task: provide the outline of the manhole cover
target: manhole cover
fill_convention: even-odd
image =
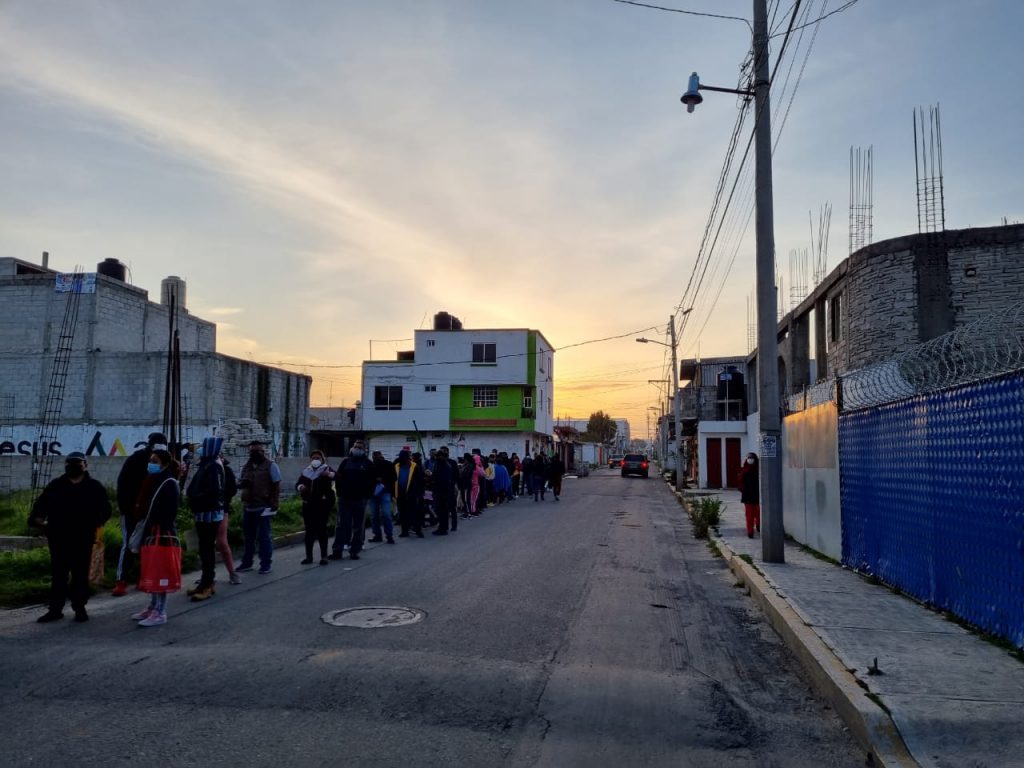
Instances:
[[[414,608],[386,606],[364,606],[353,608],[331,611],[321,617],[324,622],[330,625],[341,627],[374,628],[401,626],[417,623],[425,617],[425,612]]]

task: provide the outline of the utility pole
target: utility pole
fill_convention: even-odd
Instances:
[[[753,0],[753,37],[755,121],[756,259],[758,327],[757,374],[760,445],[760,498],[762,509],[762,557],[765,562],[784,563],[784,531],[782,501],[781,427],[778,371],[777,312],[773,210],[772,154],[770,119],[767,0]]]
[[[673,385],[673,421],[676,444],[676,476],[675,486],[677,491],[681,491],[684,486],[684,476],[682,464],[682,443],[681,426],[679,376],[679,368],[677,358],[676,332],[674,322],[674,315],[670,315],[669,322],[673,375],[672,379]]]

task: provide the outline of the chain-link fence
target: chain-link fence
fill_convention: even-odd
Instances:
[[[885,362],[842,375],[838,395],[841,411],[851,411],[905,399],[912,396],[935,392],[1005,374],[1024,368],[1024,302],[1005,311],[980,319],[911,349]]]

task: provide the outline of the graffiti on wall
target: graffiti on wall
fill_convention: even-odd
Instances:
[[[128,426],[78,425],[58,428],[56,440],[39,442],[39,428],[13,427],[13,436],[0,442],[0,455],[45,456],[62,456],[74,451],[82,452],[87,456],[126,456],[146,445],[148,436],[152,432],[161,430],[160,426]],[[205,434],[201,429],[195,428],[195,434]]]

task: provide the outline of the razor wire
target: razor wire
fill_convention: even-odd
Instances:
[[[979,319],[904,352],[887,361],[841,375],[837,393],[840,410],[847,411],[872,407],[927,393],[935,392],[1002,375],[1024,368],[1024,302],[1008,309]]]

